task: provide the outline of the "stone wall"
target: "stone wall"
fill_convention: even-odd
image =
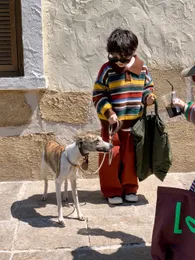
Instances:
[[[98,120],[91,106],[91,93],[61,92],[47,90],[39,92],[18,92],[16,91],[2,92],[0,96],[0,107],[2,112],[0,116],[1,120],[0,156],[1,173],[0,180],[33,180],[41,178],[41,170],[40,166],[41,158],[41,154],[45,141],[49,139],[56,139],[63,144],[71,143],[78,131],[89,131],[99,132],[100,128]],[[165,120],[170,138],[173,156],[173,165],[169,172],[187,172],[194,171],[195,167],[195,163],[193,153],[193,149],[195,146],[195,141],[194,137],[195,129],[193,125],[187,122],[181,117],[170,120],[165,111],[161,98],[164,92],[169,92],[170,87],[166,81],[167,78],[176,86],[176,90],[180,96],[185,96],[185,91],[184,84],[177,70],[163,71],[152,69],[152,73],[156,87],[156,91],[159,101],[159,109],[161,117]],[[97,154],[93,153],[90,157],[90,167],[89,171],[93,172],[98,168],[97,161],[98,161]],[[79,175],[88,178],[94,177],[93,174],[81,174]],[[149,110],[153,110],[152,106]]]

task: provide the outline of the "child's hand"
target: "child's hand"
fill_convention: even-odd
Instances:
[[[118,120],[117,116],[118,115],[115,114],[111,115],[108,119],[109,123],[111,124],[115,124]]]
[[[173,99],[173,105],[176,106],[180,107],[180,108],[184,109],[184,108],[186,104],[185,102],[178,98],[177,97],[174,101]]]
[[[148,105],[148,106],[153,104],[156,98],[157,97],[153,94],[151,94],[147,96],[146,101],[146,105]]]

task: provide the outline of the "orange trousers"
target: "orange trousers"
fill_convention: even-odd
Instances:
[[[138,188],[138,179],[136,175],[135,162],[135,157],[133,139],[133,135],[129,132],[119,130],[117,134],[114,135],[113,142],[114,147],[112,149],[113,156],[112,161],[110,166],[108,163],[108,156],[107,154],[103,164],[99,172],[101,190],[105,198],[118,196],[120,197],[127,194],[132,193],[136,193]],[[103,127],[101,133],[102,133],[102,137],[104,141],[108,141],[109,139],[108,131],[107,127]],[[99,154],[99,166],[100,164],[104,154]]]

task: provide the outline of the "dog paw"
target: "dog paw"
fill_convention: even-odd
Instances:
[[[58,222],[61,226],[65,227],[65,222],[63,218],[62,220],[58,220]]]
[[[47,196],[43,195],[41,199],[42,201],[46,201],[47,200]]]
[[[85,217],[82,215],[77,218],[81,221],[85,221]]]

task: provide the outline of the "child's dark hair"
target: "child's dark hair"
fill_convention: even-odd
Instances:
[[[136,49],[137,49],[138,43],[138,39],[136,35],[132,32],[128,30],[120,29],[122,28],[118,28],[113,31],[108,39],[107,44],[107,52],[110,53],[116,53],[122,56],[131,56]]]

